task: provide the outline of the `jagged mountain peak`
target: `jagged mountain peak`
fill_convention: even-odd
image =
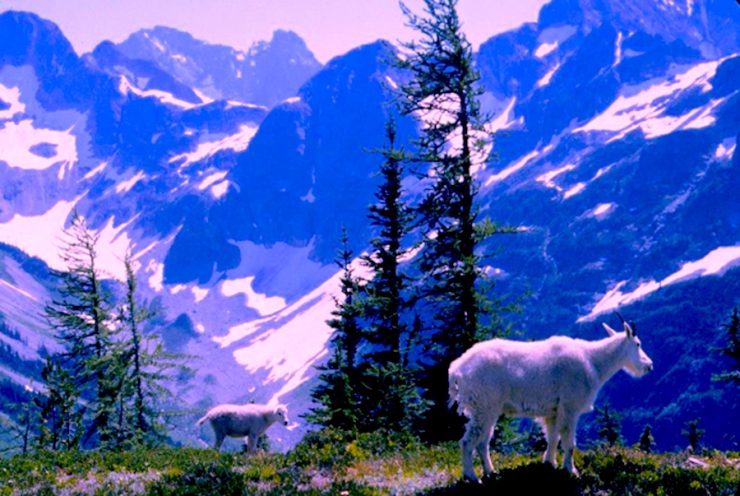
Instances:
[[[616,30],[627,33],[642,32],[652,35],[659,35],[667,41],[681,40],[689,46],[701,50],[706,59],[733,53],[740,49],[740,31],[736,28],[740,22],[740,9],[730,1],[720,0],[659,0],[653,1],[631,0],[553,0],[541,8],[538,22],[540,29],[561,25],[577,25],[579,29],[586,33],[604,24],[612,24]]]
[[[301,84],[318,71],[321,66],[299,36],[293,32],[277,30],[270,41],[258,42],[246,53],[227,46],[209,43],[195,38],[188,34],[172,28],[158,26],[134,33],[118,46],[119,50],[131,59],[148,60],[175,77],[183,84],[199,91],[208,98],[236,100],[270,107],[288,97],[294,96]]]

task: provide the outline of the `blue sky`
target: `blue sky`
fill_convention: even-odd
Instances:
[[[410,34],[406,27],[396,0],[0,0],[0,10],[22,10],[34,12],[58,24],[80,54],[90,51],[103,39],[121,42],[131,33],[139,29],[162,25],[177,28],[191,33],[197,38],[246,50],[255,41],[269,39],[274,29],[288,29],[296,32],[305,39],[309,47],[322,63],[361,44],[381,38],[393,40],[408,39]],[[523,23],[536,20],[538,9],[548,0],[459,0],[459,11],[467,36],[476,47],[492,35],[518,26]],[[422,0],[406,0],[407,5],[416,11],[420,11]]]

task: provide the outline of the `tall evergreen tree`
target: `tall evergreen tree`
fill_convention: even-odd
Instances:
[[[473,344],[491,333],[481,318],[483,311],[493,311],[487,297],[490,289],[481,265],[481,257],[477,249],[482,241],[498,230],[491,222],[479,222],[479,208],[476,202],[479,187],[473,174],[486,158],[491,140],[485,129],[487,119],[481,110],[479,99],[483,92],[478,83],[480,76],[474,65],[472,48],[462,31],[456,8],[457,0],[424,0],[425,15],[415,15],[402,2],[401,7],[410,27],[418,33],[420,40],[404,44],[407,53],[399,59],[398,66],[409,74],[409,81],[400,87],[399,103],[403,114],[421,116],[422,128],[414,161],[428,167],[427,180],[429,186],[418,210],[420,223],[427,233],[420,261],[420,269],[424,277],[422,296],[432,316],[426,323],[431,333],[428,381],[429,397],[433,404],[430,421],[434,423],[449,423],[451,417],[447,409],[447,370],[450,363]]]
[[[369,351],[363,354],[364,370],[362,397],[367,421],[365,428],[372,430],[382,427],[398,431],[411,431],[424,410],[424,404],[416,387],[415,374],[409,359],[413,337],[403,319],[403,314],[409,310],[408,277],[401,272],[400,263],[409,250],[403,247],[404,238],[408,235],[413,217],[412,209],[402,200],[403,153],[395,148],[396,131],[394,120],[388,120],[386,127],[387,147],[381,151],[385,159],[380,168],[382,180],[376,195],[376,202],[369,207],[369,219],[378,234],[370,240],[372,251],[361,259],[370,272],[370,277],[364,288],[364,315],[367,326],[362,335],[369,344]]]
[[[68,270],[61,273],[61,286],[56,297],[45,308],[47,318],[58,340],[66,347],[58,366],[70,367],[68,372],[79,391],[78,395],[85,399],[91,410],[91,422],[85,437],[96,438],[105,445],[112,439],[112,416],[115,409],[116,390],[115,363],[111,325],[111,297],[101,284],[101,275],[96,263],[98,237],[88,228],[84,219],[75,211],[70,227],[65,230],[61,256]]]
[[[140,303],[136,296],[137,284],[132,264],[132,258],[129,252],[124,261],[126,276],[126,293],[124,303],[120,310],[119,321],[122,336],[120,353],[121,363],[118,416],[118,426],[119,436],[135,443],[154,444],[164,439],[164,424],[162,404],[171,394],[165,384],[173,380],[172,371],[185,368],[183,364],[185,356],[166,352],[159,337],[152,334],[145,335],[143,331],[148,322],[154,317],[155,313]]]
[[[353,253],[349,248],[346,229],[342,228],[341,245],[336,262],[343,272],[340,281],[341,297],[335,299],[336,307],[332,313],[334,317],[327,322],[334,332],[331,342],[331,355],[326,364],[318,367],[320,372],[318,385],[313,389],[311,396],[319,404],[306,415],[307,421],[324,426],[337,428],[348,431],[356,431],[362,414],[358,394],[359,379],[358,350],[361,340],[360,322],[362,315],[363,306],[359,297],[360,289],[360,281],[356,278],[352,267]]]

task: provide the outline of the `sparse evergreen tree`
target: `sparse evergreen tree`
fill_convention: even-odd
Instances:
[[[82,424],[83,410],[80,402],[79,391],[69,372],[62,364],[62,355],[48,355],[41,373],[41,377],[46,386],[46,392],[34,398],[34,403],[39,412],[40,424],[35,445],[39,448],[51,450],[69,450],[79,448],[84,429]]]
[[[336,308],[332,313],[334,317],[327,322],[334,332],[331,342],[331,355],[326,364],[318,367],[320,372],[318,385],[313,389],[311,396],[319,404],[305,416],[308,421],[327,427],[333,427],[347,431],[356,431],[360,419],[363,414],[358,396],[359,379],[358,350],[361,340],[360,321],[362,317],[363,305],[359,297],[360,289],[360,282],[354,275],[352,266],[353,252],[349,249],[346,229],[342,229],[341,245],[336,262],[342,271],[340,285],[342,297],[335,300]]]
[[[66,347],[59,364],[70,367],[68,372],[79,392],[78,396],[84,397],[91,410],[91,422],[84,437],[89,438],[96,436],[101,444],[105,445],[113,439],[113,418],[117,393],[115,386],[117,382],[115,375],[117,370],[112,335],[110,310],[112,306],[110,294],[102,286],[101,275],[97,265],[97,236],[88,228],[84,219],[75,211],[70,227],[64,231],[64,246],[60,254],[68,269],[61,273],[61,286],[58,292],[59,296],[46,306],[46,316],[58,339]]]
[[[728,323],[721,326],[727,331],[727,344],[716,350],[731,360],[730,370],[713,375],[712,379],[716,381],[722,381],[740,385],[740,315],[738,315],[738,308],[735,307]]]
[[[654,438],[652,434],[652,429],[651,425],[647,424],[644,429],[639,439],[639,449],[646,453],[651,453],[653,448],[655,444]]]
[[[607,403],[603,408],[599,408],[596,412],[597,414],[596,421],[598,428],[598,436],[610,447],[621,445],[623,441],[621,433],[621,416],[610,408]]]
[[[701,447],[700,442],[706,430],[699,428],[699,423],[701,419],[697,418],[686,423],[685,427],[682,431],[682,436],[686,437],[689,443],[690,450],[694,453],[698,453]]]
[[[419,392],[409,358],[413,337],[403,319],[403,315],[410,307],[408,296],[408,278],[401,272],[400,265],[408,249],[403,248],[403,242],[409,231],[413,215],[409,206],[404,203],[401,182],[403,177],[402,152],[395,148],[396,131],[394,122],[390,120],[386,127],[387,147],[381,151],[385,159],[380,168],[382,182],[376,194],[376,203],[369,207],[370,222],[378,234],[370,241],[372,252],[363,257],[363,263],[370,269],[371,275],[364,288],[364,315],[367,326],[362,335],[369,344],[369,351],[363,355],[363,383],[365,387],[361,390],[363,410],[368,413],[363,429],[374,430],[381,427],[392,430],[410,432],[417,423],[425,407]]]
[[[126,276],[126,294],[124,303],[119,316],[119,323],[122,327],[121,334],[125,337],[120,343],[121,368],[118,409],[118,427],[119,441],[127,440],[136,443],[155,444],[164,439],[164,425],[161,407],[163,401],[172,395],[164,384],[173,380],[172,370],[183,369],[185,356],[164,351],[161,339],[154,335],[144,335],[143,330],[148,321],[155,315],[150,309],[140,304],[136,296],[137,285],[130,252],[124,260]]]
[[[499,230],[491,222],[480,222],[476,198],[479,188],[473,174],[486,158],[491,139],[485,129],[486,118],[481,111],[479,99],[483,92],[478,83],[480,76],[474,65],[472,48],[463,33],[456,9],[457,0],[424,0],[425,16],[415,15],[402,2],[401,7],[410,27],[418,33],[420,40],[404,44],[406,52],[397,65],[409,74],[409,82],[400,87],[399,102],[402,114],[420,116],[423,121],[421,135],[416,144],[418,152],[413,161],[429,168],[427,175],[428,188],[418,210],[420,224],[427,232],[420,260],[420,269],[423,277],[421,297],[431,313],[428,357],[426,385],[432,406],[428,420],[433,425],[449,425],[452,420],[447,404],[447,370],[450,363],[478,340],[490,336],[493,330],[480,319],[484,311],[494,311],[487,298],[490,289],[480,265],[481,257],[477,249],[482,241]]]

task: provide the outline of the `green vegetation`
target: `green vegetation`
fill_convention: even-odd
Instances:
[[[162,448],[125,451],[78,451],[56,452],[41,451],[0,461],[0,496],[15,494],[120,494],[172,495],[321,494],[375,495],[396,494],[515,494],[535,494],[544,486],[553,494],[681,495],[708,494],[715,496],[734,495],[740,483],[739,455],[715,453],[705,457],[693,457],[686,453],[656,455],[629,448],[597,449],[576,454],[581,477],[577,479],[562,471],[541,463],[539,455],[493,455],[498,474],[478,485],[460,482],[459,448],[456,443],[425,445],[403,435],[379,432],[354,436],[331,430],[310,433],[296,448],[286,454],[260,453],[248,457],[241,453],[226,453],[188,448]]]

